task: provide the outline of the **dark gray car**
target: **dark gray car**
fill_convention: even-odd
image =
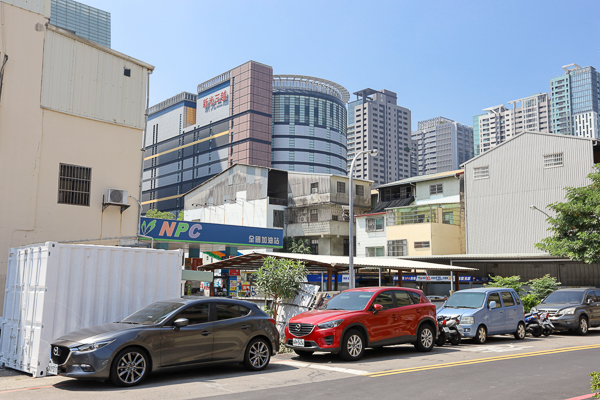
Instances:
[[[600,290],[593,288],[570,288],[568,289],[559,289],[547,296],[535,309],[539,312],[547,312],[551,321],[557,330],[565,330],[574,331],[581,335],[585,335],[590,327],[596,327],[600,326]]]
[[[274,320],[252,303],[240,300],[221,298],[200,299],[175,299],[154,303],[118,322],[95,326],[72,332],[55,340],[51,347],[51,368],[55,368],[58,374],[76,378],[91,379],[110,379],[119,386],[131,386],[141,383],[150,372],[170,368],[181,368],[206,364],[240,362],[253,371],[260,371],[268,365],[271,355],[279,350],[279,336]]]

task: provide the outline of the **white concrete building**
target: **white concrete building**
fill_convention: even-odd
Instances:
[[[114,245],[127,245],[137,241],[139,209],[136,200],[129,199],[128,195],[139,197],[140,189],[144,117],[148,80],[153,66],[49,24],[50,2],[42,0],[12,0],[8,2],[0,1],[0,71],[0,87],[0,169],[4,171],[0,199],[0,311],[3,302],[9,248],[48,241]],[[108,189],[115,189],[112,201],[117,206],[109,206]]]
[[[552,132],[551,117],[551,106],[550,97],[545,93],[539,94],[508,102],[513,108],[508,108],[503,105],[482,109],[488,113],[480,115],[474,117],[474,145],[475,155],[478,155],[495,147],[507,140],[525,131]]]
[[[413,144],[411,137],[411,110],[397,105],[397,94],[388,90],[376,91],[372,89],[365,89],[355,93],[358,99],[348,104],[347,154],[348,164],[348,171],[356,154],[365,149],[377,149],[380,153],[375,157],[364,155],[358,159],[355,165],[354,174],[356,178],[372,180],[376,186],[406,178],[411,176],[411,158],[410,154]]]

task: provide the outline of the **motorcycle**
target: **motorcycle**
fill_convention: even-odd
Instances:
[[[525,319],[526,328],[526,332],[531,333],[535,337],[540,337],[544,333],[544,329],[540,314],[536,311],[537,312],[531,312],[524,315]],[[549,320],[547,321],[551,324]],[[546,318],[547,320],[547,313]]]
[[[461,343],[462,333],[462,328],[459,323],[460,320],[459,317],[440,316],[439,315],[437,319],[438,323],[438,327],[439,335],[436,340],[436,346],[443,346],[447,341],[454,345],[458,345]]]
[[[549,336],[554,332],[555,328],[549,318],[549,313],[545,312],[547,313],[541,313],[539,319],[542,329],[542,333],[545,337]]]

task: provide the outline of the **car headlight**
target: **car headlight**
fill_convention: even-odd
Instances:
[[[475,323],[475,320],[473,316],[464,316],[466,317],[461,317],[460,322],[460,324],[466,325],[470,325]]]
[[[558,310],[557,315],[570,315],[574,314],[576,309],[575,307],[570,307],[572,308],[567,308],[559,311]]]
[[[117,339],[109,339],[111,340],[107,340],[88,344],[86,344],[73,348],[72,349],[72,350],[80,352],[89,352],[97,350],[115,341]]]
[[[327,329],[336,327],[340,325],[343,321],[343,319],[337,319],[339,320],[335,320],[322,323],[317,325],[318,328],[323,329]]]

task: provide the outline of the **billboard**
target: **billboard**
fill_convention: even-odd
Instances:
[[[216,122],[230,116],[230,99],[231,95],[229,82],[226,82],[198,94],[196,114],[196,124],[199,126],[204,126],[212,122]]]
[[[196,243],[206,243],[241,246],[248,246],[270,248],[283,248],[283,230],[276,228],[266,228],[219,224],[157,219],[142,217],[140,223],[140,234],[152,238],[157,241],[187,242]]]

